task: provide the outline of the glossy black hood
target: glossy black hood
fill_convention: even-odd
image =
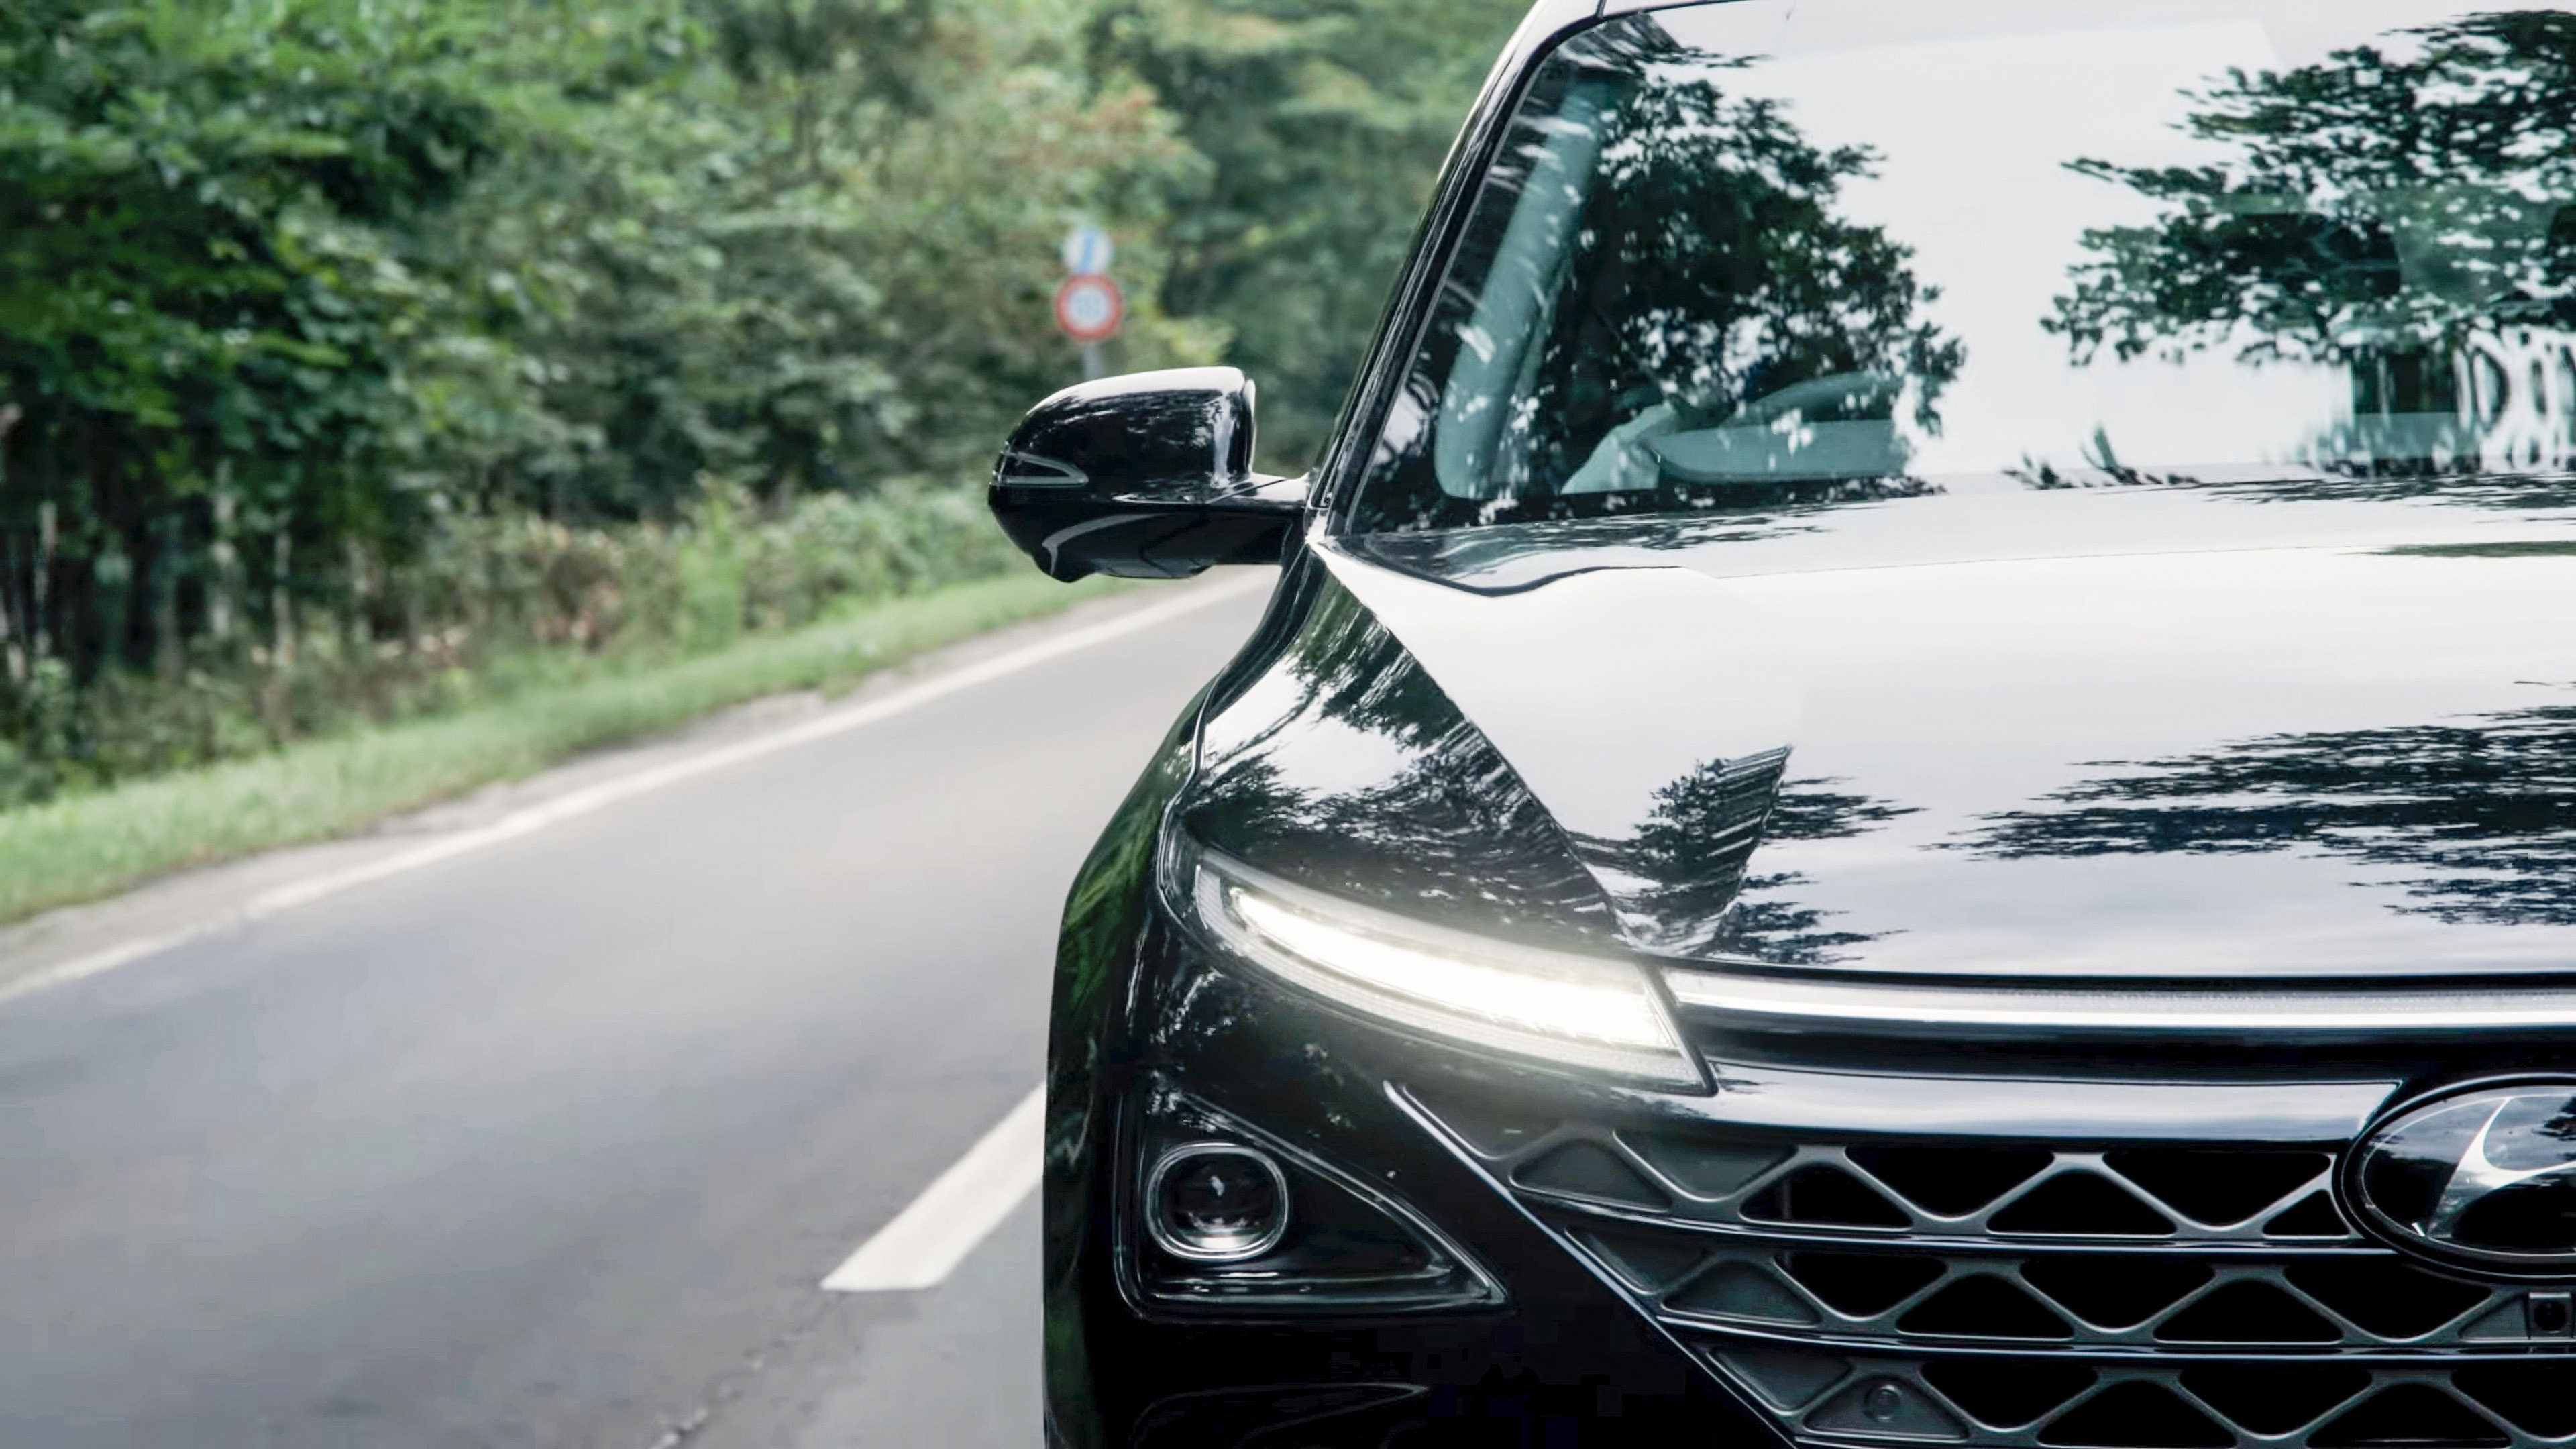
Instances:
[[[2518,975],[2576,970],[2576,501],[2556,484],[2366,483],[2200,489],[1972,490],[1725,518],[1622,520],[1320,542],[1322,572],[1284,650],[1211,712],[1187,820],[1206,837],[1323,886],[1489,931],[1618,941],[1649,954],[1851,972],[1980,977],[2293,978]]]

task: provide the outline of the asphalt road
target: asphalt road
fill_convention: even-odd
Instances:
[[[1078,860],[1187,697],[1250,632],[1258,589],[839,734],[743,763],[0,1006],[0,1446],[924,1446],[1029,1449],[1037,1443],[1035,1208],[1026,1200],[939,1286],[914,1293],[826,1294],[818,1283],[1024,1098],[1038,1080],[1055,913]]]

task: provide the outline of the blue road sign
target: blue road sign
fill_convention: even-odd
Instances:
[[[1114,247],[1107,233],[1096,226],[1086,224],[1074,228],[1064,239],[1061,254],[1065,269],[1073,276],[1094,276],[1106,274],[1114,258]]]

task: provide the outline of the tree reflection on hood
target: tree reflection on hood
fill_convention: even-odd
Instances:
[[[2104,763],[2123,771],[2052,793],[2039,808],[1989,815],[1976,833],[1947,847],[2007,859],[2161,853],[2212,854],[2299,850],[2329,854],[2392,872],[2409,900],[2393,908],[2450,923],[2576,925],[2576,704],[2497,712],[2462,723],[2261,736],[2202,753],[2151,761]]]
[[[1493,747],[1392,635],[1340,584],[1327,581],[1306,628],[1272,672],[1280,691],[1269,706],[1232,701],[1216,709],[1203,770],[1183,800],[1183,816],[1194,837],[1307,886],[1465,929],[1567,946],[1597,945],[1612,935],[1609,914],[1589,876],[1565,853],[1552,820]],[[1352,778],[1352,756],[1377,762],[1370,779]]]
[[[1742,875],[1732,898],[1713,922],[1705,943],[1706,953],[1785,965],[1824,965],[1848,959],[1850,950],[1885,935],[1830,928],[1827,919],[1838,913],[1797,904],[1791,893],[1811,881],[1798,871]],[[1880,828],[1917,808],[1832,789],[1840,780],[1811,778],[1783,784],[1763,829],[1763,841],[1820,841],[1852,838]],[[1668,824],[1686,829],[1679,820]]]

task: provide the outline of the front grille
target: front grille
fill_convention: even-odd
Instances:
[[[1719,1370],[1795,1439],[1816,1444],[1947,1443],[2063,1449],[2498,1449],[2576,1441],[2576,1342],[2566,1338],[2566,1295],[2472,1282],[2429,1271],[2354,1234],[2330,1196],[2334,1153],[2314,1144],[2092,1146],[2062,1142],[1828,1141],[1513,1118],[1441,1102],[1422,1102],[1458,1148],[1673,1336]]]

